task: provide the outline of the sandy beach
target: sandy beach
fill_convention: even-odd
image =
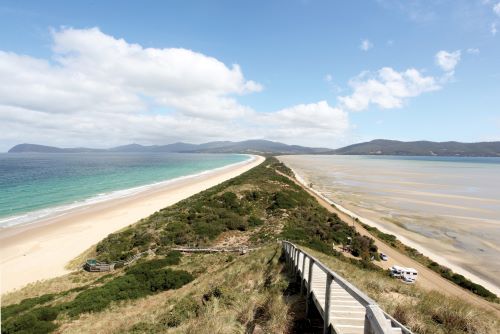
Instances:
[[[62,275],[69,272],[65,267],[67,263],[101,240],[109,234],[121,229],[161,209],[243,173],[263,162],[265,158],[258,156],[254,156],[251,160],[209,172],[204,174],[182,179],[135,194],[128,197],[113,199],[73,210],[61,216],[40,221],[32,224],[7,228],[0,231],[1,294],[23,287],[29,283]]]

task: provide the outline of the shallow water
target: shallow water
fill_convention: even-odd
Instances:
[[[396,234],[402,235],[436,254],[495,285],[500,287],[500,184],[500,158],[421,157],[353,156],[282,156],[281,159],[316,189],[332,200],[364,217],[371,219]]]
[[[76,207],[132,194],[162,182],[203,172],[248,160],[250,156],[231,154],[191,154],[161,153],[110,153],[77,153],[37,154],[30,153],[0,154],[0,228],[32,222]]]

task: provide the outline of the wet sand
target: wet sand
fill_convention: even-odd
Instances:
[[[475,166],[437,165],[422,163],[365,160],[357,157],[327,156],[284,156],[279,158],[293,169],[308,185],[312,183],[314,189],[352,214],[388,233],[394,234],[403,242],[415,248],[436,261],[486,287],[497,294],[500,294],[500,264],[497,260],[500,255],[500,211],[500,199],[496,197],[495,190],[488,187],[487,182],[496,183],[495,175],[484,175],[487,169],[481,169],[482,176],[475,179]]]

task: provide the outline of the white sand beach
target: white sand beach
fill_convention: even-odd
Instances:
[[[140,220],[161,209],[241,174],[263,162],[265,158],[258,156],[254,156],[251,160],[212,171],[204,174],[178,180],[127,197],[109,200],[73,210],[61,216],[40,221],[32,224],[7,228],[0,231],[1,294],[5,293],[24,286],[29,283],[62,275],[69,271],[65,268],[67,263],[101,240],[108,235]]]

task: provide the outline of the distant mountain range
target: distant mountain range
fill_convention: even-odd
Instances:
[[[378,139],[378,140],[351,145],[335,150],[333,154],[350,155],[389,155],[412,156],[473,156],[496,157],[500,157],[500,142],[491,142],[463,143],[451,141],[447,142],[415,141],[411,142],[406,142],[391,140]]]
[[[135,144],[120,146],[108,149],[74,148],[62,148],[32,144],[23,144],[17,145],[11,148],[7,153],[24,153],[28,152],[35,153],[75,153],[98,152],[155,152],[178,153],[238,153],[261,154],[314,154],[331,152],[331,150],[326,148],[313,148],[295,145],[289,145],[277,142],[262,140],[248,140],[239,142],[223,141],[219,141],[200,144],[192,144],[180,142],[166,145],[158,145],[146,146]]]
[[[193,144],[180,142],[166,145],[158,145],[146,146],[135,144],[120,146],[108,149],[74,148],[61,148],[32,144],[21,144],[13,147],[7,152],[12,153],[30,152],[35,153],[74,153],[97,152],[155,152],[178,153],[238,153],[261,154],[328,154],[351,155],[391,155],[414,156],[473,156],[500,157],[500,142],[482,142],[476,143],[442,142],[421,141],[407,142],[380,139],[347,146],[339,149],[315,148],[286,144],[265,140],[250,140],[238,142],[226,141],[219,141],[200,144]]]

